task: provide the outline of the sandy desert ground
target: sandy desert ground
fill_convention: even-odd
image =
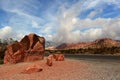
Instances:
[[[45,64],[46,63],[46,59],[44,59],[44,60],[32,62],[25,62],[16,64],[8,65],[0,65],[0,80],[120,80],[120,62],[118,59],[117,61],[111,60],[113,61],[107,60],[81,60],[67,59],[64,61],[54,61],[53,66],[50,67]],[[43,71],[30,74],[26,74],[20,73],[28,66],[32,64],[36,64],[40,65],[43,69]]]

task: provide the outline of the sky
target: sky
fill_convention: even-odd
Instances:
[[[25,35],[31,33],[35,33],[39,35],[39,36],[43,36],[48,41],[53,41],[59,43],[73,43],[80,42],[91,41],[102,38],[110,38],[118,40],[120,40],[120,0],[0,0],[0,39],[4,39],[11,38],[18,40],[22,39]]]

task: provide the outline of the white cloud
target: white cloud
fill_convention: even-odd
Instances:
[[[71,5],[64,3],[59,4],[62,5],[57,9],[55,10],[58,11],[54,14],[51,14],[49,10],[47,12],[44,16],[46,20],[44,20],[40,17],[33,15],[34,13],[38,13],[38,5],[33,4],[38,2],[37,1],[31,0],[28,1],[24,0],[18,0],[14,2],[10,3],[12,2],[9,0],[6,1],[4,0],[1,1],[5,3],[4,4],[0,4],[0,8],[8,12],[14,13],[14,14],[9,20],[9,25],[10,23],[11,27],[4,27],[0,29],[0,34],[4,35],[0,37],[8,38],[6,37],[10,36],[11,37],[14,31],[15,31],[17,39],[21,39],[24,35],[29,33],[32,32],[32,31],[38,33],[43,36],[46,37],[47,40],[52,40],[59,43],[66,42],[72,42],[87,41],[94,40],[98,38],[109,37],[115,39],[120,39],[120,35],[119,37],[120,31],[120,18],[97,18],[93,20],[90,18],[94,18],[97,15],[103,12],[104,4],[115,4],[116,8],[120,8],[120,0],[85,0],[77,2]],[[80,19],[78,16],[83,12],[93,8],[94,10],[85,18],[87,19]],[[33,27],[37,29],[35,31],[33,31]],[[57,6],[52,6],[53,8],[51,9],[53,9]],[[41,27],[41,23],[43,23],[42,25]],[[38,28],[39,29],[38,32],[37,31]],[[11,34],[11,35],[7,35],[7,34]],[[47,18],[46,16],[47,13]],[[21,4],[18,4],[19,3]],[[54,31],[56,32],[53,32]],[[4,33],[6,34],[3,34]]]
[[[120,7],[119,3],[120,5],[120,0],[87,0],[83,2],[82,6],[84,10],[89,9],[95,8],[93,9],[103,8],[105,4],[111,5],[112,4],[117,5],[114,7],[119,8],[120,8]]]
[[[73,24],[72,26],[72,30],[71,28],[69,32],[69,28],[68,30],[66,29],[70,27],[66,27],[62,28],[62,30],[59,29],[58,32],[59,34],[56,35],[54,39],[58,39],[55,41],[62,42],[71,42],[69,43],[73,42],[86,41],[90,41],[100,38],[104,38],[106,37],[116,39],[120,39],[120,35],[119,37],[120,31],[119,32],[120,28],[120,18],[116,18],[112,19],[111,18],[107,19],[101,18],[99,18],[94,20],[88,19],[82,20],[78,20],[75,26]],[[73,31],[73,32],[70,31],[74,30]],[[77,29],[76,27],[77,25]],[[69,25],[69,22],[68,23]]]
[[[24,33],[20,33],[16,31],[14,31],[14,29],[10,26],[5,26],[2,28],[0,28],[0,39],[4,40],[5,39],[13,38],[15,40],[21,40],[24,36],[25,34]]]
[[[37,7],[39,3],[39,1],[37,0],[36,1],[30,0],[29,1],[23,0],[19,0],[15,1],[5,0],[7,1],[2,0],[0,3],[1,3],[0,8],[5,11],[9,13],[15,14],[8,18],[9,21],[7,25],[9,25],[15,30],[13,31],[17,30],[18,33],[23,33],[24,35],[29,33],[32,32],[33,28],[38,28],[43,21],[43,19],[34,15],[35,14],[39,12],[37,11],[39,7]]]
[[[85,1],[83,5],[85,6],[83,7],[87,9],[96,7],[102,0],[88,0],[86,1]]]
[[[101,35],[103,35],[102,30],[101,28],[92,28],[94,29],[89,29],[84,32],[81,32],[81,38],[83,38],[79,40],[83,41],[90,41],[100,38],[104,37]]]
[[[95,0],[95,2],[89,2],[89,1],[82,4],[78,6],[78,3],[77,3],[73,5],[72,4],[70,8],[66,8],[63,6],[61,7],[58,12],[58,17],[57,15],[58,19],[57,21],[59,24],[57,29],[57,33],[54,35],[53,36],[53,41],[60,43],[64,43],[65,42],[69,43],[83,41],[91,41],[99,38],[103,38],[107,37],[115,39],[120,39],[120,35],[119,37],[120,31],[119,32],[120,28],[120,18],[97,18],[93,20],[94,19],[89,19],[92,18],[96,15],[97,15],[103,11],[103,6],[102,8],[101,3],[98,3],[99,1],[101,2],[101,0]],[[95,11],[94,11],[89,14],[86,19],[80,19],[77,17],[80,13],[81,15],[82,10],[81,8],[85,9],[95,7],[95,6],[99,6],[99,11],[97,7]],[[105,2],[107,3],[113,3],[108,0],[108,1]],[[92,1],[94,0],[89,0]],[[115,3],[114,0],[113,2]],[[104,2],[103,0],[102,2]],[[89,5],[90,4],[92,5]]]
[[[19,41],[26,35],[22,33],[21,33],[17,33],[16,36],[17,40]]]
[[[10,26],[6,26],[0,29],[0,39],[6,39],[14,37],[14,33],[11,27]]]
[[[1,7],[2,9],[7,11],[10,12],[16,12],[18,9],[19,12],[23,12],[28,14],[32,14],[36,13],[37,9],[38,11],[38,6],[36,6],[40,3],[39,2],[38,0],[32,1],[34,0],[25,1],[27,0],[17,0],[13,1],[9,0],[3,1],[5,0],[1,0],[0,4],[1,3],[0,7],[1,5],[0,9]]]
[[[39,28],[39,24],[36,22],[32,20],[32,24],[31,22],[33,28]]]
[[[103,10],[101,9],[96,9],[98,10],[91,11],[90,14],[89,13],[87,17],[89,18],[93,18],[97,15],[103,12]]]

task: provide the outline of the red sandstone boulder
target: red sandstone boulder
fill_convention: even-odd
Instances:
[[[54,54],[53,56],[56,61],[64,61],[64,55],[62,54]]]
[[[39,65],[35,64],[28,66],[24,71],[23,69],[22,73],[29,74],[42,71],[43,70]]]
[[[33,61],[43,59],[44,57],[45,44],[45,40],[44,38],[39,36],[35,34],[30,34],[28,35],[27,35],[19,42],[8,45],[6,52],[5,51],[4,62],[5,64],[10,63],[16,63],[24,61]]]
[[[49,66],[52,66],[53,64],[53,55],[49,55],[47,58],[47,62],[45,63]]]
[[[35,34],[28,34],[30,35],[26,35],[20,42],[23,46],[24,45],[25,50],[27,54],[26,53],[25,60],[26,61],[32,61],[36,60],[43,59],[43,57],[44,53],[43,55],[45,47],[44,44],[45,46],[45,39],[42,37],[40,37]],[[34,59],[34,57],[35,57],[35,58]]]
[[[53,56],[56,61],[58,61],[59,54],[54,54]]]
[[[64,61],[64,55],[62,54],[60,54],[58,58],[58,61]]]
[[[4,62],[5,64],[14,63],[22,62],[24,59],[24,54],[25,52],[23,46],[18,42],[11,44],[7,46],[7,50],[6,50],[4,58]]]
[[[44,50],[45,46],[45,39],[44,38],[39,36],[35,34],[31,34],[27,35],[19,42],[24,45],[25,50],[29,51],[34,50],[32,51],[38,50],[42,50],[40,51]]]

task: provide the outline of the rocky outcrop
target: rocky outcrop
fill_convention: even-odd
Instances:
[[[67,44],[65,43],[60,45],[55,48],[57,49],[80,49],[80,48],[84,49],[91,48],[95,48],[108,47],[120,47],[120,41],[115,40],[108,38],[104,38],[102,39],[98,39],[94,41],[90,42],[81,42],[77,43]]]
[[[28,34],[30,35],[26,35],[20,42],[23,46],[25,51],[25,54],[24,61],[35,61],[36,60],[43,59],[44,52],[45,46],[45,39],[42,37],[37,36],[39,35],[33,34]]]
[[[4,62],[5,64],[10,63],[16,63],[24,61],[25,51],[23,47],[23,45],[18,42],[11,44],[7,46],[7,50],[6,50],[4,58]]]
[[[42,71],[43,70],[39,65],[35,64],[28,66],[26,69],[21,72],[21,73],[28,74],[29,74]]]
[[[5,64],[12,63],[16,63],[24,61],[33,61],[41,59],[45,58],[44,57],[43,54],[44,56],[45,44],[45,40],[44,38],[39,36],[35,34],[31,34],[27,35],[19,42],[14,43],[7,46],[7,50],[6,50],[4,58],[4,62]]]
[[[95,48],[108,47],[120,47],[120,42],[117,41],[109,38],[105,38],[101,39],[98,39],[92,42],[91,43],[88,47],[91,48]]]

